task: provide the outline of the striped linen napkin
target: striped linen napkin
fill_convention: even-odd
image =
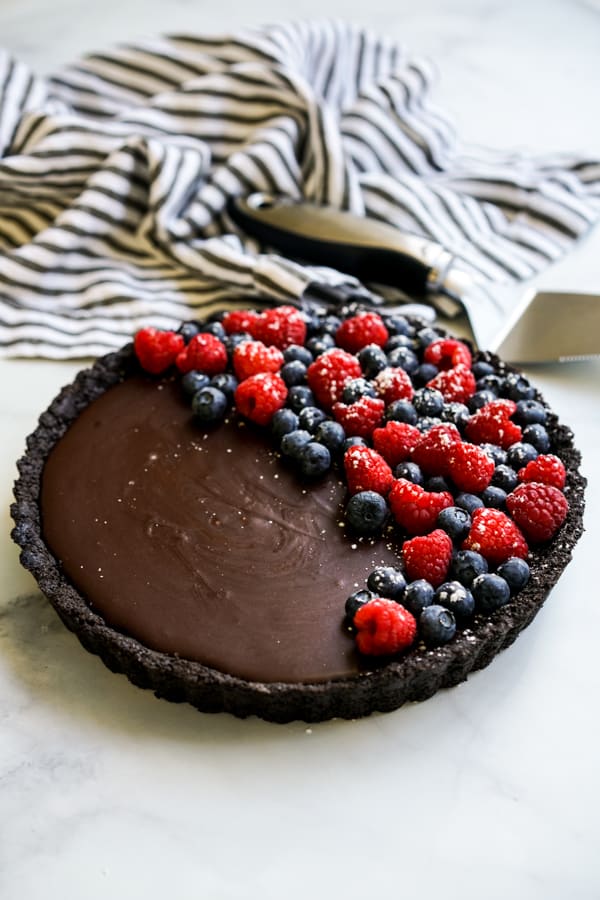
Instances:
[[[218,308],[299,297],[310,281],[339,285],[345,278],[331,269],[302,266],[260,247],[237,231],[225,212],[227,197],[261,191],[332,205],[381,220],[440,242],[483,280],[526,279],[563,254],[600,216],[600,161],[566,155],[537,157],[464,147],[445,116],[431,105],[432,66],[407,54],[397,44],[347,24],[324,22],[275,25],[223,37],[171,36],[93,54],[46,79],[37,78],[22,64],[0,54],[0,355],[69,358],[100,354],[120,345],[144,324],[166,327]]]

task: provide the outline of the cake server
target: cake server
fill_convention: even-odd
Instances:
[[[419,298],[431,304],[443,315],[452,317],[461,312],[466,313],[477,345],[498,354],[508,362],[533,363],[575,360],[600,355],[600,296],[586,293],[529,290],[519,295],[514,288],[502,285],[490,287],[476,280],[461,264],[460,258],[432,240],[404,232],[386,223],[328,207],[256,192],[248,197],[231,199],[227,209],[233,221],[246,233],[290,258],[333,268],[356,277],[363,283],[398,288],[411,299]]]

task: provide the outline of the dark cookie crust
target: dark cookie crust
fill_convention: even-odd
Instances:
[[[75,633],[86,650],[99,655],[110,671],[125,674],[134,685],[153,690],[157,696],[175,702],[187,702],[205,713],[227,711],[239,717],[254,715],[278,723],[300,720],[315,722],[335,718],[358,718],[376,711],[388,712],[409,701],[423,701],[441,689],[463,682],[471,671],[486,667],[498,653],[509,646],[533,619],[573,555],[572,551],[583,531],[584,490],[586,482],[579,470],[581,456],[573,445],[573,433],[551,413],[549,427],[555,452],[563,461],[568,473],[565,491],[571,509],[558,537],[547,546],[532,552],[530,584],[507,605],[488,618],[475,617],[471,627],[459,633],[451,643],[430,651],[419,645],[402,658],[370,673],[313,684],[257,683],[244,680],[189,661],[151,650],[108,626],[62,574],[60,566],[46,546],[42,537],[39,502],[42,473],[48,453],[86,406],[112,386],[137,369],[131,344],[98,360],[91,369],[82,371],[71,385],[66,386],[40,418],[39,425],[27,441],[27,451],[18,464],[20,476],[14,486],[15,499],[11,511],[15,524],[11,537],[21,548],[21,563],[31,572],[67,627]],[[513,370],[488,353],[477,357],[490,362],[502,373]]]

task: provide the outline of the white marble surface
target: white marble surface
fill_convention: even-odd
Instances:
[[[535,376],[552,404],[576,432],[589,482],[586,532],[570,565],[543,611],[513,647],[463,685],[419,705],[356,722],[279,726],[207,715],[159,701],[110,673],[67,633],[20,565],[10,540],[8,511],[15,462],[40,412],[78,365],[13,361],[0,363],[0,445],[2,529],[0,548],[0,895],[3,900],[137,898],[230,898],[433,897],[533,900],[593,900],[600,895],[600,800],[597,643],[599,633],[597,543],[600,536],[600,478],[596,459],[600,436],[600,363],[542,367]],[[214,31],[293,16],[341,15],[399,36],[412,50],[434,56],[442,73],[437,98],[452,112],[465,138],[502,146],[600,153],[599,88],[600,6],[597,0],[479,0],[373,2],[297,0],[292,11],[268,0],[256,0],[250,9],[228,0],[219,3],[149,0],[4,0],[0,6],[0,41],[41,72],[84,51],[145,33],[172,30]],[[539,279],[544,285],[600,290],[598,229],[569,258]]]

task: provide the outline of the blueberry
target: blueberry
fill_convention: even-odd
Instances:
[[[476,391],[486,390],[490,391],[497,397],[499,397],[503,388],[504,380],[499,376],[495,374],[486,374],[477,380],[476,385]]]
[[[299,427],[314,434],[321,423],[325,421],[327,417],[326,413],[318,407],[310,406],[304,406],[298,414],[299,422]]]
[[[485,614],[489,614],[500,607],[506,604],[510,598],[510,589],[508,584],[505,579],[496,574],[485,573],[476,577],[472,583],[471,588],[475,600],[477,611]]]
[[[549,435],[545,427],[541,424],[533,423],[525,427],[522,432],[523,441],[530,444],[541,453],[546,453],[550,448],[551,444]]]
[[[470,418],[470,413],[468,408],[465,404],[456,402],[445,403],[440,415],[441,421],[453,423],[462,433]]]
[[[386,409],[385,417],[386,421],[396,421],[412,425],[416,425],[418,419],[418,415],[414,407],[410,401],[401,399],[392,402]]]
[[[308,478],[316,478],[325,474],[331,468],[331,456],[329,450],[322,444],[315,441],[310,441],[302,445],[298,451],[296,458],[299,464],[299,468],[302,475]]]
[[[371,591],[362,589],[357,591],[348,597],[345,603],[345,613],[348,620],[352,621],[357,611],[368,602],[375,598]]]
[[[217,321],[212,321],[204,324],[199,329],[201,333],[209,333],[222,340],[226,337],[226,332],[221,322]]]
[[[297,361],[302,363],[306,366],[309,366],[313,360],[311,352],[304,346],[294,344],[287,347],[283,352],[284,362],[287,363]]]
[[[365,396],[376,397],[376,391],[373,385],[364,378],[354,378],[347,382],[343,389],[341,398],[342,402],[349,405],[355,402]]]
[[[471,527],[471,518],[467,511],[461,507],[451,506],[440,511],[437,518],[437,526],[441,528],[455,541],[463,541],[467,536]]]
[[[192,410],[197,419],[204,424],[212,424],[221,421],[224,417],[227,411],[228,405],[226,395],[220,390],[211,386],[205,386],[195,393],[192,398],[191,404]]]
[[[298,430],[298,416],[291,409],[283,408],[275,412],[271,421],[271,431],[277,442],[279,443],[283,437],[291,432]]]
[[[414,385],[418,388],[425,387],[438,373],[438,369],[434,364],[428,363],[421,363],[412,374],[411,377]]]
[[[382,348],[375,344],[370,344],[359,350],[358,357],[364,375],[368,378],[373,378],[380,372],[388,366],[388,360],[386,354]]]
[[[319,425],[315,433],[315,440],[325,445],[332,455],[336,455],[340,453],[345,440],[345,432],[342,426],[338,423],[331,420],[325,420]]]
[[[329,314],[322,319],[320,326],[320,333],[334,336],[341,324],[341,319],[335,315]]]
[[[479,445],[494,462],[496,466],[502,465],[506,464],[507,459],[507,455],[504,449],[497,445],[489,443],[484,443]]]
[[[533,445],[523,442],[516,442],[510,446],[507,452],[507,463],[517,471],[521,468],[527,465],[527,463],[537,458],[538,452]]]
[[[433,427],[443,423],[439,417],[425,416],[417,420],[416,426],[420,431],[424,433],[428,431]]]
[[[194,336],[195,337],[200,331],[200,327],[199,323],[192,321],[188,321],[183,323],[182,323],[177,332],[179,334],[183,337],[185,344],[188,344]]]
[[[347,505],[345,513],[345,519],[348,525],[359,534],[374,534],[380,531],[386,522],[388,515],[388,507],[382,496],[372,491],[363,491],[352,496]]]
[[[297,429],[287,433],[282,437],[280,446],[283,454],[293,459],[298,459],[300,453],[304,445],[308,443],[312,440],[312,436],[308,431]]]
[[[518,485],[518,477],[516,471],[506,464],[498,464],[492,474],[491,485],[503,489],[506,493],[510,493]]]
[[[508,584],[512,594],[516,594],[527,584],[530,574],[529,566],[525,560],[517,557],[511,557],[497,567],[496,574],[503,578]]]
[[[412,400],[413,405],[419,415],[423,416],[436,417],[440,416],[444,407],[444,396],[436,389],[424,387],[416,391]]]
[[[514,422],[522,426],[533,424],[545,425],[547,420],[547,411],[543,404],[533,399],[521,400],[517,402],[516,410],[512,417]]]
[[[434,588],[429,582],[423,579],[418,579],[408,584],[405,589],[402,600],[402,604],[411,614],[417,618],[419,617],[424,608],[432,604],[434,595]]]
[[[205,374],[195,370],[191,370],[183,375],[181,379],[181,385],[184,392],[190,397],[203,388],[210,384],[210,378]]]
[[[366,441],[364,438],[357,436],[350,436],[345,439],[342,446],[342,452],[345,454],[348,449],[353,446],[368,446]]]
[[[394,316],[386,316],[385,321],[386,326],[390,335],[403,335],[412,336],[414,330],[412,326],[404,316],[398,315]]]
[[[304,363],[298,360],[293,360],[284,364],[280,371],[280,375],[288,387],[304,384],[306,380],[307,367]]]
[[[409,375],[419,367],[419,360],[416,354],[412,350],[407,347],[397,347],[390,352],[388,356],[388,362],[389,366],[403,368]]]
[[[424,488],[429,492],[436,493],[449,492],[449,486],[446,480],[443,476],[430,476],[425,482]]]
[[[488,564],[485,558],[480,554],[474,551],[468,550],[460,550],[452,558],[449,571],[449,575],[453,580],[457,580],[467,587],[470,587],[474,579],[481,574],[487,573],[488,569]]]
[[[487,404],[497,399],[496,395],[491,390],[481,390],[474,393],[468,401],[468,407],[472,414]]]
[[[286,403],[289,408],[298,413],[305,407],[315,405],[315,398],[313,393],[308,386],[300,385],[295,385],[289,389]]]
[[[405,334],[396,334],[389,338],[385,345],[385,350],[388,354],[399,348],[407,348],[413,351],[416,349],[416,344],[414,339],[411,335]]]
[[[210,382],[212,386],[222,391],[227,398],[229,404],[233,403],[235,391],[238,385],[238,381],[233,374],[227,373],[219,373],[211,378]]]
[[[438,646],[446,643],[452,639],[456,632],[456,621],[452,612],[440,605],[433,604],[426,607],[422,612],[419,618],[419,630],[423,639],[428,646]]]
[[[378,596],[395,600],[400,602],[406,586],[406,582],[403,573],[399,570],[390,566],[381,566],[374,569],[370,574],[367,580],[367,586],[372,592]]]
[[[472,616],[475,608],[475,600],[473,595],[470,590],[458,581],[451,581],[443,583],[435,592],[434,599],[436,603],[451,611],[457,619],[464,621]]]
[[[486,507],[496,509],[504,509],[507,497],[507,492],[501,488],[493,485],[490,485],[481,492],[481,498]]]
[[[335,344],[333,337],[326,333],[322,335],[309,338],[306,343],[306,346],[310,351],[314,357],[319,356],[336,345]]]
[[[419,466],[412,462],[402,462],[395,467],[393,473],[395,478],[399,479],[403,478],[417,485],[423,485],[424,479],[422,472]]]
[[[475,378],[478,380],[486,375],[490,375],[495,373],[494,367],[489,363],[482,360],[473,363],[472,368],[472,372]]]
[[[518,373],[510,373],[505,377],[503,389],[503,394],[510,399],[514,401],[534,399],[535,391],[526,378]]]
[[[476,495],[464,492],[460,492],[455,498],[455,505],[464,509],[465,509],[471,516],[475,509],[485,507],[483,501]]]
[[[424,349],[432,343],[440,339],[440,334],[434,329],[428,326],[417,330],[416,338],[419,348]]]

